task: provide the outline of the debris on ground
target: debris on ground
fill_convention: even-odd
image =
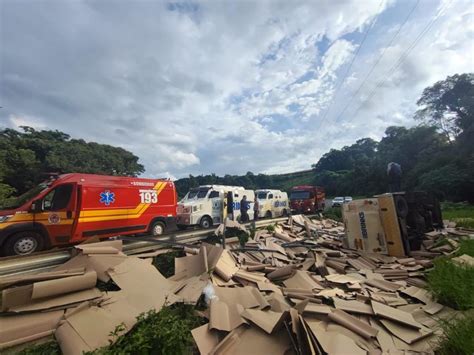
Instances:
[[[204,303],[207,309],[199,312],[207,319],[207,323],[192,330],[192,335],[201,354],[282,354],[289,353],[302,354],[433,353],[437,339],[443,333],[438,320],[453,318],[458,312],[437,302],[426,289],[424,271],[432,267],[432,260],[439,256],[453,254],[457,247],[456,237],[465,236],[467,232],[450,227],[442,232],[427,233],[421,250],[402,258],[344,248],[344,228],[341,223],[330,219],[314,220],[302,215],[296,215],[270,229],[259,230],[242,246],[236,238],[226,241],[226,246],[201,243],[195,247],[186,246],[183,256],[174,258],[174,275],[166,279],[151,262],[160,252],[151,252],[129,257],[122,252],[122,240],[76,245],[76,255],[66,263],[50,271],[32,275],[0,278],[2,297],[0,324],[0,349],[28,342],[54,334],[64,354],[80,354],[106,346],[133,328],[139,315],[177,303],[191,304]],[[100,291],[97,283],[112,283],[117,286],[117,291]],[[472,265],[472,257],[462,255],[452,260],[457,263]]]

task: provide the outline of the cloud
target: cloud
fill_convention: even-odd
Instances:
[[[454,73],[472,70],[473,13],[469,1],[458,1],[442,14],[431,30],[395,71],[389,70],[436,12],[447,4],[422,0],[396,41],[390,46],[358,95],[352,97],[370,68],[384,50],[412,5],[402,1],[362,2],[354,0],[330,2],[290,1],[239,1],[231,3],[217,1],[135,2],[31,0],[20,1],[3,0],[0,13],[1,102],[0,119],[3,126],[17,127],[26,124],[41,128],[59,129],[75,137],[124,147],[139,156],[146,169],[146,176],[184,176],[203,173],[287,172],[307,168],[331,147],[339,147],[366,136],[380,137],[389,124],[413,124],[411,116],[423,88]],[[346,70],[361,42],[363,33],[374,23],[345,81],[340,85]],[[344,116],[338,116],[347,102],[352,102]],[[378,82],[384,83],[371,95]]]

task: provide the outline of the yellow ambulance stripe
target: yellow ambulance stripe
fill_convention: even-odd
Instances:
[[[79,220],[80,223],[87,222],[93,222],[114,220],[125,219],[132,219],[139,218],[148,208],[150,204],[141,203],[134,209],[117,209],[97,210],[87,211],[87,216],[83,216],[81,212]],[[158,182],[153,189],[157,191],[158,196],[167,184],[166,182]]]

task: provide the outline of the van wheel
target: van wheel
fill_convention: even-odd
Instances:
[[[282,215],[283,217],[287,217],[288,215],[288,213],[286,209],[284,209]]]
[[[207,216],[206,216],[202,218],[200,222],[200,226],[205,229],[209,229],[212,225],[212,220]]]
[[[40,233],[32,231],[26,231],[14,234],[7,239],[3,248],[3,253],[5,256],[18,255],[26,255],[42,250],[44,246],[44,241],[43,237]]]
[[[271,211],[267,211],[265,215],[265,218],[272,218],[272,214]]]
[[[151,228],[150,229],[151,234],[154,236],[159,236],[164,234],[165,226],[163,222],[160,222],[158,221],[153,223]]]

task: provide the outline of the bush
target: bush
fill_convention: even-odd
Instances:
[[[51,341],[44,343],[30,346],[16,353],[19,355],[60,355],[61,351],[59,345],[56,341]]]
[[[437,353],[441,355],[462,354],[470,355],[474,353],[474,313],[471,311],[463,317],[440,321],[441,328],[443,329],[443,334],[438,345]]]
[[[447,258],[440,258],[434,261],[434,269],[429,272],[427,276],[429,287],[432,292],[438,301],[451,307],[462,310],[466,310],[474,307],[474,268],[469,266],[457,265]]]
[[[180,251],[173,251],[171,252],[159,255],[155,257],[153,263],[155,267],[159,270],[161,274],[167,278],[174,275],[175,274],[174,259],[177,257],[185,256],[184,252]]]
[[[192,354],[194,351],[194,342],[191,334],[191,330],[205,323],[202,319],[195,314],[193,306],[181,304],[177,304],[168,307],[164,307],[158,312],[153,310],[141,315],[137,318],[138,321],[131,331],[119,337],[115,343],[111,345],[97,350],[91,353],[99,355],[126,354],[140,354],[144,355],[151,354]]]

